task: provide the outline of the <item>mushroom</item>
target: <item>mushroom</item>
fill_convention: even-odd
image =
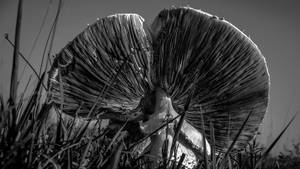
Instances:
[[[243,130],[236,141],[234,148],[241,148],[255,135],[267,109],[269,94],[269,76],[265,60],[257,46],[243,33],[227,21],[199,10],[188,7],[182,7],[162,10],[149,27],[144,23],[144,19],[136,14],[118,14],[99,19],[96,23],[89,26],[57,54],[49,74],[49,92],[48,99],[54,106],[58,106],[62,112],[74,116],[77,109],[81,106],[79,115],[83,117],[114,119],[124,121],[138,122],[142,131],[146,133],[151,133],[164,123],[166,116],[173,118],[184,114],[184,121],[180,131],[188,140],[182,139],[178,142],[190,141],[201,147],[203,140],[201,133],[204,132],[208,136],[206,142],[209,148],[210,137],[209,132],[211,123],[215,133],[215,146],[218,151],[226,151],[240,129],[248,114],[252,112]],[[151,153],[159,156],[165,136],[165,130],[160,130],[152,139]],[[200,134],[196,139],[193,134]],[[206,131],[201,131],[203,125]]]

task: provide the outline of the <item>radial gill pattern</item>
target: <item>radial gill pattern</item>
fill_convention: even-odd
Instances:
[[[205,130],[208,135],[211,122],[215,130],[215,137],[216,147],[220,150],[226,150],[238,132],[248,114],[252,113],[243,131],[237,141],[236,148],[241,147],[254,136],[263,118],[268,104],[269,78],[265,60],[257,46],[244,34],[228,22],[219,18],[191,8],[172,8],[160,12],[151,26],[147,27],[141,17],[135,14],[124,14],[114,15],[101,19],[94,24],[88,27],[64,48],[58,54],[50,71],[49,84],[50,93],[49,100],[56,105],[62,108],[63,112],[74,115],[77,109],[81,107],[79,115],[86,116],[97,99],[96,107],[92,113],[94,115],[107,113],[113,118],[136,112],[140,114],[149,114],[154,102],[151,94],[157,88],[164,89],[171,99],[173,106],[177,113],[182,113],[189,96],[192,98],[185,116],[187,122],[201,132],[201,114],[204,118]]]
[[[253,112],[237,142],[236,147],[242,146],[247,141],[252,138],[255,133],[265,114],[268,102],[269,77],[264,58],[258,48],[249,38],[228,22],[200,11],[188,8],[181,8],[177,9],[163,10],[157,17],[152,25],[154,46],[153,65],[152,69],[154,75],[154,79],[160,87],[164,88],[171,97],[174,107],[178,112],[182,112],[188,96],[192,94],[192,100],[186,114],[186,120],[200,131],[201,129],[201,118],[200,114],[204,114],[205,128],[208,135],[209,133],[209,125],[211,121],[215,129],[215,136],[217,147],[221,149],[226,149],[234,138],[250,111],[254,111]]]
[[[63,112],[73,115],[80,106],[79,115],[86,116],[99,96],[101,97],[93,114],[101,113],[101,111],[110,112],[115,112],[123,114],[136,108],[144,94],[151,84],[148,77],[150,74],[149,60],[151,59],[151,40],[147,33],[143,28],[143,20],[139,15],[133,14],[126,14],[122,15],[114,15],[101,19],[94,24],[88,27],[64,48],[61,51],[57,56],[50,72],[49,84],[50,92],[50,99],[56,104],[63,107]]]

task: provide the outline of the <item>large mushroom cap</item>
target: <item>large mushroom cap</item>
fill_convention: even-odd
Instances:
[[[149,62],[152,50],[151,43],[151,38],[143,28],[143,18],[135,14],[120,14],[103,18],[87,28],[59,52],[50,71],[49,82],[50,93],[49,99],[59,106],[63,102],[63,112],[71,115],[75,114],[76,110],[80,107],[79,115],[83,116],[87,115],[99,96],[101,97],[98,101],[96,108],[92,115],[93,116],[102,111],[109,113],[114,112],[120,114],[136,109],[141,99],[147,91],[146,90],[151,87],[151,82],[149,77],[150,71]]]
[[[193,95],[186,114],[186,121],[199,131],[201,130],[201,114],[204,114],[205,127],[208,135],[211,122],[215,130],[215,137],[216,147],[220,150],[225,150],[236,135],[249,112],[253,112],[237,141],[236,148],[241,147],[253,137],[263,119],[268,104],[269,76],[264,58],[255,44],[240,31],[228,22],[203,12],[190,8],[174,8],[161,11],[150,28],[146,28],[141,17],[135,14],[114,15],[101,19],[87,28],[72,41],[58,54],[50,71],[49,85],[50,89],[49,100],[62,107],[65,113],[74,114],[81,104],[80,114],[84,116],[88,114],[98,96],[101,96],[98,100],[94,115],[107,113],[111,115],[116,114],[122,116],[133,112],[143,114],[152,113],[153,102],[153,90],[160,88],[164,90],[172,100],[172,104],[177,113],[182,113],[189,96]]]
[[[188,97],[189,93],[194,93],[189,108],[186,113],[186,118],[187,122],[200,131],[201,129],[201,112],[204,116],[206,133],[209,134],[210,126],[211,121],[215,129],[215,137],[216,145],[219,150],[225,150],[233,140],[238,132],[250,111],[253,111],[243,131],[236,142],[236,148],[242,146],[254,136],[263,118],[267,108],[269,87],[269,77],[264,57],[254,43],[240,31],[228,22],[198,10],[187,8],[180,8],[161,11],[152,24],[154,49],[153,70],[154,78],[160,87],[164,88],[171,97],[174,107],[178,112],[182,112]]]

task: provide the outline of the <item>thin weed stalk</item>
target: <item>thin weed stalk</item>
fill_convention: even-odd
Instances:
[[[19,0],[18,3],[18,8],[16,24],[15,31],[15,44],[13,56],[13,60],[11,77],[10,92],[10,101],[13,107],[16,102],[17,92],[18,71],[19,67],[19,60],[18,56],[19,52],[20,44],[21,28],[22,14],[23,0]]]

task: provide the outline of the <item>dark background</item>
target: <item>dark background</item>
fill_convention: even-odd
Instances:
[[[183,0],[151,0],[146,1],[140,0],[111,0],[107,1],[95,0],[65,0],[59,21],[53,47],[53,54],[57,53],[62,48],[87,26],[88,23],[93,23],[98,18],[117,13],[137,13],[144,17],[147,23],[151,23],[155,16],[164,8],[170,8],[172,5],[177,6],[184,6],[188,5],[194,8],[202,10],[211,14],[223,17],[241,30],[253,40],[258,46],[266,58],[271,78],[270,103],[268,110],[261,128],[262,134],[260,138],[261,142],[267,145],[276,137],[287,122],[295,112],[299,111],[300,61],[299,51],[300,47],[299,43],[300,37],[300,0],[283,0],[279,1],[273,0],[195,0],[191,1]],[[52,0],[52,4],[50,0],[24,0],[20,50],[37,69],[38,69],[47,36],[57,8],[58,0]],[[4,38],[4,33],[9,33],[10,39],[14,39],[15,20],[17,13],[17,0],[0,0],[0,92],[7,100],[9,89],[13,49]],[[283,145],[289,146],[293,143],[300,142],[300,115],[299,115],[280,141],[273,153],[277,153],[283,150]],[[21,59],[20,64],[20,83],[19,92],[23,89],[31,72],[29,68],[23,69],[24,63]],[[48,16],[39,38],[31,56],[29,56],[34,40],[37,36],[41,24],[47,8],[49,9]],[[36,81],[35,77],[33,77],[32,86]]]

